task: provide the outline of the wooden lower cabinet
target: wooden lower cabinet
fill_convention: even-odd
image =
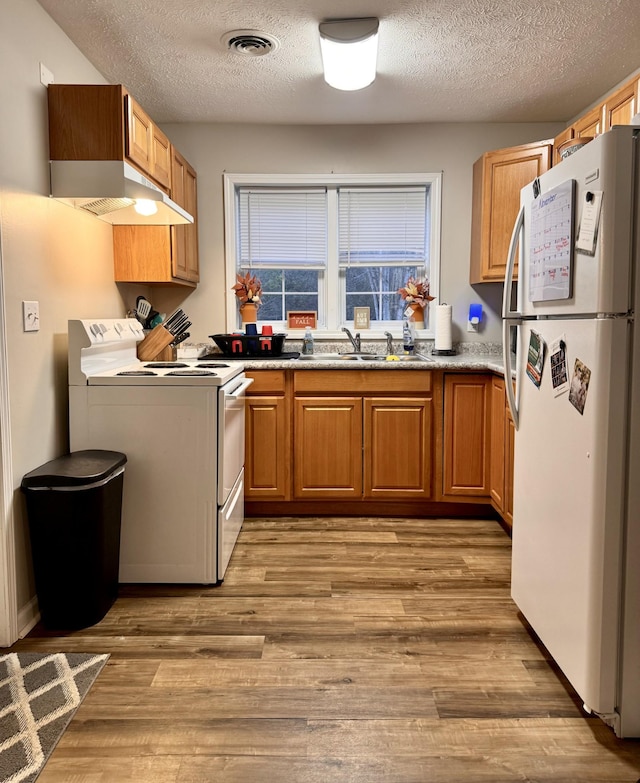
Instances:
[[[490,455],[489,440],[491,376],[486,374],[445,374],[444,384],[443,459],[443,496],[479,498],[489,496]]]
[[[490,493],[492,505],[498,512],[506,523],[511,527],[513,518],[513,490],[514,466],[515,429],[506,398],[505,389],[505,382],[503,378],[494,376],[491,382],[491,396],[490,401],[491,411],[490,434]]]
[[[362,494],[362,399],[357,397],[321,398],[295,397],[294,402],[294,499],[317,498],[359,498]]]
[[[491,411],[490,426],[490,494],[493,505],[499,512],[503,512],[505,504],[505,429],[506,423],[505,390],[504,378],[494,376],[491,381],[490,402]]]
[[[388,513],[423,514],[467,512],[492,506],[509,524],[512,516],[513,424],[506,408],[503,379],[490,373],[413,371],[395,372],[348,370],[246,370],[255,383],[248,389],[246,418],[245,497],[254,513],[344,513]]]
[[[506,407],[505,426],[505,484],[504,507],[502,515],[504,520],[511,527],[513,523],[513,498],[514,476],[515,436],[515,426],[510,411]]]
[[[291,447],[290,404],[286,394],[286,380],[284,371],[271,371],[253,372],[247,371],[246,375],[255,381],[248,389],[246,402],[245,465],[245,497],[264,500],[285,501],[290,499],[291,491],[291,468],[292,452]]]
[[[432,475],[433,401],[429,398],[364,398],[364,447],[363,458],[365,498],[381,498],[424,499],[430,498],[432,493]]]

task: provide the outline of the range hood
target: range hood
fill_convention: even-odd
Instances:
[[[51,172],[51,196],[75,207],[90,212],[103,221],[116,225],[176,225],[194,223],[194,218],[141,173],[125,161],[82,161],[54,160],[50,162]],[[148,211],[154,214],[141,214],[135,207]]]

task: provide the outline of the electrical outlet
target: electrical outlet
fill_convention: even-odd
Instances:
[[[25,332],[38,331],[40,327],[39,318],[39,301],[23,301],[23,329]]]
[[[40,81],[43,86],[47,86],[54,83],[54,76],[52,72],[41,62],[39,63],[40,73]]]

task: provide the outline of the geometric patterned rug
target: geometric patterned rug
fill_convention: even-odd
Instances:
[[[5,783],[31,783],[35,781],[79,705],[107,661],[109,655],[67,654],[11,653],[0,656],[0,782]]]

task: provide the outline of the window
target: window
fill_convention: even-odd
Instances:
[[[353,326],[354,307],[369,307],[372,330],[391,329],[402,322],[405,304],[397,292],[410,276],[429,279],[432,295],[437,296],[439,272],[440,174],[338,176],[334,175],[227,175],[225,181],[226,255],[228,288],[232,287],[236,273],[250,271],[262,281],[263,295],[258,317],[280,329],[286,329],[287,311],[310,310],[317,312],[319,331],[338,332],[341,326]],[[228,328],[239,326],[238,307],[233,297],[228,297]],[[425,323],[427,336],[432,332],[426,311]]]

